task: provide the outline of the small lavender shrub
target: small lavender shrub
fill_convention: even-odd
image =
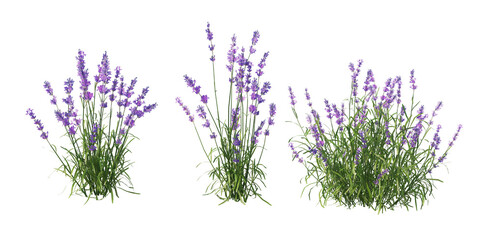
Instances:
[[[291,88],[289,88],[292,111],[303,134],[289,140],[289,146],[293,153],[293,157],[305,166],[307,172],[304,191],[311,197],[313,189],[319,189],[319,203],[324,207],[330,199],[349,208],[359,205],[371,208],[380,212],[389,209],[393,210],[395,206],[421,208],[432,193],[436,182],[442,181],[432,177],[432,171],[443,164],[463,125],[458,126],[457,131],[447,147],[441,147],[440,124],[435,127],[434,118],[442,106],[442,102],[438,103],[432,112],[425,112],[424,106],[419,102],[415,102],[414,94],[417,87],[413,70],[410,74],[410,85],[412,96],[409,104],[404,104],[401,97],[402,77],[389,78],[382,89],[376,86],[372,70],[368,70],[363,88],[359,91],[358,82],[362,59],[355,65],[350,63],[349,68],[352,73],[350,97],[346,108],[344,103],[337,105],[324,99],[324,115],[314,109],[309,92],[305,88],[305,95],[308,103],[307,126],[305,127],[300,123],[296,109],[296,98]],[[321,114],[328,118],[323,119]],[[435,132],[430,135],[431,129]]]
[[[89,78],[89,73],[85,66],[85,53],[79,49],[77,58],[81,92],[79,97],[81,104],[81,113],[75,107],[75,100],[72,94],[74,87],[74,80],[70,78],[66,79],[64,90],[67,96],[62,99],[62,103],[58,101],[49,82],[44,82],[44,88],[51,98],[51,102],[55,107],[55,116],[66,132],[65,136],[71,143],[67,146],[60,146],[64,150],[64,154],[59,153],[58,148],[48,140],[48,131],[44,131],[44,126],[31,109],[27,109],[27,114],[33,120],[38,130],[42,132],[41,136],[49,145],[62,164],[57,170],[65,174],[72,181],[71,194],[83,195],[88,200],[94,198],[98,200],[110,195],[113,202],[114,196],[119,197],[118,189],[134,194],[130,177],[127,171],[132,163],[126,159],[126,155],[129,151],[129,145],[136,137],[130,132],[135,125],[136,120],[151,112],[157,105],[156,103],[145,105],[145,98],[149,90],[147,86],[136,96],[134,90],[137,79],[132,79],[130,85],[126,83],[119,66],[115,68],[114,78],[110,69],[108,55],[104,54],[101,63],[98,67],[98,74],[94,76],[94,82],[91,93],[91,82]]]
[[[276,107],[274,103],[269,104],[269,113],[263,120],[259,120],[260,108],[266,100],[265,97],[272,85],[268,82],[260,82],[269,52],[265,53],[257,65],[255,72],[253,72],[253,64],[249,59],[256,51],[255,47],[260,36],[258,31],[254,32],[250,46],[247,50],[243,47],[239,49],[236,44],[236,36],[232,36],[232,43],[227,55],[228,63],[226,67],[230,75],[229,82],[229,91],[226,114],[220,115],[217,94],[215,76],[215,62],[213,34],[208,23],[206,31],[211,53],[210,59],[213,69],[214,101],[200,90],[201,88],[194,79],[186,75],[184,77],[185,82],[199,98],[203,105],[198,105],[196,112],[199,118],[195,120],[194,113],[184,104],[180,98],[176,99],[194,127],[203,150],[210,165],[211,169],[208,174],[212,181],[207,188],[205,194],[214,194],[224,202],[231,200],[238,202],[246,203],[249,197],[258,197],[267,203],[259,192],[264,183],[265,176],[264,169],[261,159],[266,141],[270,133],[269,129],[274,123],[274,117],[276,113]],[[201,121],[202,126],[214,145],[210,151],[206,150],[196,125],[197,120]],[[214,103],[217,111],[210,110]],[[260,152],[257,157],[256,150]]]

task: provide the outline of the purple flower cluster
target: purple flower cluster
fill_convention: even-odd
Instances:
[[[310,95],[307,88],[306,87],[305,92],[306,99],[308,102],[308,106],[311,107],[312,107],[312,104]]]
[[[295,105],[297,101],[296,102],[295,97],[291,87],[289,86],[290,97],[291,101],[291,105],[293,106]]]
[[[41,120],[37,119],[32,109],[28,108],[26,112],[26,115],[30,116],[30,118],[34,120],[34,124],[36,125],[38,130],[42,132],[43,133],[39,136],[43,139],[47,139],[48,137],[48,131],[44,132],[43,129],[44,129],[44,125],[41,122]]]
[[[392,144],[391,143],[390,137],[391,137],[389,129],[389,121],[385,121],[385,127],[386,143],[388,145]]]
[[[399,76],[395,78],[394,79],[390,78],[386,81],[386,84],[384,88],[384,93],[382,97],[381,96],[381,100],[383,103],[383,107],[387,109],[389,108],[396,98],[397,98],[397,102],[400,103],[400,89],[402,82],[401,83],[401,78]],[[394,94],[396,84],[398,84],[399,88],[397,94]]]
[[[212,57],[211,55],[210,59],[213,63],[215,60],[214,50],[215,46],[212,42],[213,38],[213,34],[210,29],[210,25],[211,24],[207,23],[207,29],[205,30],[207,34],[207,38],[210,42],[209,48],[212,53]]]
[[[367,142],[365,138],[365,134],[364,131],[360,130],[359,132],[361,143],[362,141],[362,148],[367,148]]]
[[[189,120],[190,122],[194,122],[194,115],[191,115],[189,108],[185,105],[184,105],[182,101],[178,96],[176,99],[176,102],[180,105],[187,116],[189,116]]]
[[[90,142],[88,148],[90,151],[94,151],[98,148],[94,145],[96,145],[98,132],[99,128],[99,125],[96,123],[93,124],[92,134],[90,135],[89,142]]]
[[[376,93],[377,86],[375,83],[375,81],[373,73],[371,69],[370,68],[367,72],[367,76],[365,82],[364,82],[365,84],[363,88],[365,92],[370,91],[369,94],[368,98],[367,96],[367,101],[369,101],[372,96]],[[370,84],[373,83],[372,85]]]
[[[377,177],[377,178],[374,182],[375,185],[378,185],[379,184],[379,180],[386,174],[388,173],[388,169],[386,169],[381,172],[383,173],[380,173]]]
[[[109,82],[111,78],[111,74],[108,57],[107,52],[103,53],[103,57],[100,65],[98,65],[98,72],[99,74],[95,76],[94,77],[96,84],[100,84],[97,88],[100,93],[105,95],[111,91],[111,89],[108,89],[106,86]],[[102,102],[100,106],[104,108],[107,107],[107,103]]]
[[[349,64],[349,68],[352,73],[352,87],[353,91],[352,94],[355,98],[357,96],[357,92],[358,84],[357,78],[359,74],[361,65],[362,65],[363,61],[363,60],[360,59],[358,62],[358,64],[356,70],[353,63],[351,63]]]
[[[227,58],[229,63],[230,64],[226,65],[227,69],[231,72],[233,71],[233,67],[235,60],[236,62],[236,58],[235,54],[237,53],[238,48],[236,44],[236,39],[235,33],[231,39],[232,41],[230,49],[227,54]]]
[[[437,129],[434,135],[433,140],[431,144],[431,147],[434,149],[432,153],[432,156],[435,156],[436,154],[436,150],[439,150],[439,144],[441,143],[441,139],[439,135],[439,133],[441,129],[441,125],[439,125],[438,124]]]
[[[84,59],[86,55],[83,51],[79,50],[78,52],[78,56],[76,58],[78,62],[77,66],[78,70],[78,74],[81,80],[80,81],[81,87],[80,87],[82,91],[81,96],[84,100],[90,101],[92,99],[93,95],[88,89],[91,83],[88,79],[88,75],[89,75],[88,71],[85,67],[85,61]]]
[[[187,75],[184,75],[184,81],[186,82],[187,86],[193,89],[193,92],[201,97],[201,102],[204,102],[202,103],[207,104],[208,100],[208,96],[206,95],[201,95],[200,92],[201,86],[200,86],[196,84],[196,80],[193,79]]]
[[[210,127],[210,123],[206,116],[206,113],[203,106],[199,105],[197,109],[198,116],[206,121],[205,122],[203,125],[203,127],[208,128]]]
[[[74,103],[71,94],[73,90],[73,85],[74,81],[70,78],[65,81],[65,92],[68,96],[62,99],[64,103],[66,103],[68,107],[67,113],[60,110],[55,110],[55,116],[58,121],[62,122],[63,126],[68,128],[68,132],[70,135],[74,135],[78,126],[79,126],[81,120],[77,118],[77,112],[74,108]],[[43,85],[46,91],[52,98],[50,103],[57,106],[56,96],[54,94],[51,85],[48,81],[45,81]],[[70,123],[71,117],[73,119]]]
[[[461,131],[462,127],[462,124],[459,124],[457,131],[454,136],[452,140],[449,144],[450,147],[452,147],[458,136],[460,131]]]
[[[271,103],[270,106],[270,111],[269,109],[270,116],[268,120],[268,125],[274,125],[274,117],[276,113],[276,105],[273,103]]]
[[[293,143],[289,143],[289,147],[290,147],[294,156],[294,158],[298,159],[298,162],[303,163],[304,159],[303,161],[303,158],[300,157],[298,152],[295,149]]]
[[[254,47],[257,43],[260,36],[259,32],[257,31],[255,31],[253,35],[253,37],[251,41],[252,41],[252,43],[249,50],[250,54],[252,54],[256,52],[256,49]]]
[[[232,109],[231,118],[232,125],[232,129],[235,130],[239,127],[240,109],[239,107]]]
[[[415,85],[416,81],[415,83],[416,78],[414,76],[414,70],[415,69],[411,70],[410,75],[410,84],[411,84],[410,88],[414,90],[418,87]]]
[[[355,165],[358,165],[359,163],[361,151],[361,148],[358,148],[355,155]]]
[[[50,82],[46,81],[44,83],[44,87],[47,93],[52,97],[51,102],[51,104],[56,105],[57,103],[56,97],[54,96],[52,87],[51,86]]]

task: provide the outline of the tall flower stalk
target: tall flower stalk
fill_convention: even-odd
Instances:
[[[66,96],[63,100],[64,105],[57,101],[50,83],[46,81],[44,87],[51,98],[51,103],[55,108],[55,116],[65,130],[70,145],[60,147],[64,152],[60,153],[58,148],[48,140],[48,131],[44,132],[44,127],[39,119],[37,119],[32,109],[28,109],[27,113],[37,126],[38,130],[42,131],[41,138],[46,141],[62,164],[57,170],[65,174],[72,182],[70,197],[74,194],[81,195],[87,198],[87,201],[92,198],[99,200],[109,196],[114,202],[114,196],[119,197],[118,189],[135,194],[128,171],[132,163],[125,157],[129,151],[129,144],[137,137],[130,133],[135,125],[135,121],[156,108],[157,103],[145,105],[145,98],[148,92],[148,87],[143,89],[141,93],[133,100],[136,77],[128,86],[125,82],[119,66],[115,68],[115,76],[110,69],[108,56],[105,52],[101,63],[98,67],[98,74],[94,76],[94,85],[89,79],[89,73],[85,66],[85,53],[79,50],[76,58],[81,92],[79,96],[81,107],[81,112],[75,108],[73,95],[74,85],[74,79],[68,78],[63,85]]]
[[[345,110],[345,103],[337,105],[324,99],[327,121],[321,120],[320,113],[315,110],[310,100],[310,94],[305,90],[308,103],[307,127],[301,123],[297,113],[295,95],[289,87],[292,111],[302,134],[288,141],[294,158],[305,166],[307,173],[304,179],[306,184],[305,189],[310,199],[313,189],[319,189],[319,203],[325,207],[329,199],[349,208],[359,205],[372,208],[380,213],[396,206],[421,208],[432,194],[436,182],[442,182],[431,175],[434,169],[443,164],[463,125],[459,125],[453,139],[445,148],[441,148],[440,130],[442,125],[437,125],[435,133],[431,137],[430,132],[435,130],[434,118],[442,106],[442,102],[438,103],[430,116],[425,110],[425,106],[415,101],[416,79],[412,69],[409,82],[412,95],[409,103],[403,103],[401,96],[402,77],[388,78],[383,87],[377,87],[372,70],[368,70],[362,93],[358,87],[358,78],[363,60],[356,64],[350,63],[349,68],[352,73],[350,96]]]
[[[239,48],[236,43],[237,39],[235,34],[232,38],[232,42],[227,55],[227,63],[226,67],[229,73],[229,91],[226,104],[227,110],[226,114],[220,114],[217,94],[215,68],[215,61],[213,35],[208,22],[206,30],[211,55],[210,59],[212,63],[213,73],[214,101],[207,95],[203,93],[197,81],[185,74],[184,81],[199,98],[202,104],[198,106],[196,111],[199,118],[195,119],[194,115],[179,97],[175,100],[179,104],[192,123],[211,169],[208,173],[211,181],[204,194],[214,194],[223,201],[221,204],[231,200],[245,204],[250,197],[258,197],[269,204],[260,194],[261,187],[265,185],[264,181],[265,177],[264,166],[261,160],[263,152],[265,148],[266,140],[270,133],[269,129],[274,123],[274,117],[276,113],[276,107],[274,103],[269,104],[269,114],[261,121],[259,115],[261,106],[265,105],[265,98],[271,87],[270,83],[262,80],[263,72],[269,52],[265,52],[253,72],[254,65],[250,59],[256,51],[256,45],[260,36],[258,31],[254,32],[250,46],[247,50],[243,47]],[[202,136],[209,137],[213,145],[209,151],[205,148]],[[200,133],[196,125],[198,120],[206,134]],[[212,110],[214,104],[216,111]]]

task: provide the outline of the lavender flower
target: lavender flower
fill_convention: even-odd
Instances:
[[[256,72],[257,76],[259,77],[263,75],[265,73],[261,70],[265,67],[266,63],[265,65],[266,58],[269,56],[269,52],[266,52],[258,65],[259,69]]]
[[[232,41],[230,49],[227,54],[227,57],[229,64],[226,66],[229,71],[232,72],[233,68],[233,64],[235,63],[236,59],[235,55],[237,52],[236,42],[236,38],[235,33],[232,38]]]
[[[439,101],[433,112],[432,116],[435,117],[437,115],[437,111],[441,109],[442,105],[442,101]]]
[[[294,106],[296,103],[295,97],[291,87],[289,86],[290,97],[291,101],[291,105]]]
[[[415,85],[415,82],[416,78],[414,76],[414,70],[415,69],[411,70],[410,75],[410,84],[411,84],[410,88],[414,90],[418,87]]]
[[[437,129],[434,135],[433,140],[431,144],[431,147],[434,149],[432,153],[432,156],[435,156],[436,154],[436,150],[439,150],[439,144],[441,143],[441,139],[439,135],[439,133],[441,129],[441,125],[439,125],[438,124]]]
[[[30,116],[30,118],[34,120],[34,124],[36,125],[38,130],[42,132],[41,136],[39,136],[43,139],[47,139],[48,138],[48,134],[47,130],[46,132],[43,131],[44,127],[40,120],[38,119],[36,119],[36,117],[32,109],[28,108],[26,112],[26,115]]]
[[[275,116],[276,112],[276,105],[273,103],[271,103],[270,106],[270,116],[268,120],[268,125],[274,125],[274,121],[273,117]]]
[[[260,113],[257,111],[257,107],[253,104],[252,103],[249,107],[249,111],[253,114],[257,115]]]
[[[303,159],[299,156],[299,154],[295,149],[293,145],[293,143],[289,143],[289,145],[292,151],[294,158],[298,159],[298,162],[303,163]]]
[[[361,130],[359,131],[360,139],[362,142],[362,148],[367,148],[367,142],[364,135],[365,133]]]
[[[380,173],[377,177],[377,178],[374,182],[375,185],[378,185],[379,181],[384,175],[388,173],[388,169],[386,169],[381,172],[383,173]]]
[[[201,98],[201,102],[205,104],[207,104],[208,100],[208,96],[206,95],[202,95]]]
[[[307,88],[305,88],[305,93],[306,99],[308,102],[308,106],[311,107],[312,107],[312,102],[310,101],[311,99],[310,95]]]
[[[235,130],[239,127],[239,118],[240,108],[237,107],[237,108],[232,109],[231,117],[232,123],[232,129]]]
[[[234,137],[233,141],[233,145],[239,147],[240,147],[241,143],[240,139],[239,141],[239,136],[237,133]]]
[[[332,119],[333,115],[332,113],[332,109],[330,105],[329,104],[328,100],[324,99],[324,102],[326,107],[325,109],[328,114],[327,113],[327,118]]]
[[[253,35],[253,37],[251,41],[252,41],[252,45],[251,45],[249,50],[250,54],[252,54],[256,52],[256,49],[254,47],[257,43],[260,36],[259,32],[257,31],[255,31]]]
[[[149,113],[156,108],[157,104],[158,103],[153,103],[155,104],[151,104],[144,106],[144,111],[145,113]]]
[[[103,55],[103,57],[100,65],[98,65],[98,69],[99,75],[94,76],[95,80],[96,83],[102,82],[104,87],[99,87],[99,92],[103,94],[106,94],[108,90],[107,89],[104,85],[108,84],[111,78],[111,73],[109,65],[109,61],[108,59],[107,52],[106,51]]]
[[[355,156],[355,165],[358,165],[359,163],[361,151],[361,148],[358,148]]]
[[[79,50],[78,52],[78,56],[76,58],[78,61],[77,67],[78,69],[78,74],[81,80],[80,82],[82,91],[81,96],[84,100],[90,101],[93,96],[93,94],[92,93],[88,91],[88,86],[89,87],[91,83],[88,79],[88,74],[89,74],[87,69],[85,69],[85,59],[84,61],[85,54],[83,51]]]
[[[457,131],[454,136],[452,140],[449,144],[450,147],[452,147],[458,136],[460,131],[462,128],[462,124],[459,124]]]
[[[90,135],[89,142],[90,142],[89,147],[88,147],[90,151],[94,151],[98,148],[95,145],[95,144],[97,141],[97,134],[99,129],[99,125],[96,123],[93,124],[92,134]]]
[[[187,106],[183,104],[183,103],[179,97],[177,97],[176,100],[176,102],[180,105],[187,116],[189,116],[189,120],[190,122],[194,122],[194,116],[192,115],[191,114]]]

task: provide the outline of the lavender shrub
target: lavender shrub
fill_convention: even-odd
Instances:
[[[369,207],[380,212],[397,206],[421,208],[432,194],[436,182],[442,182],[431,175],[433,170],[443,164],[463,125],[459,125],[453,138],[446,148],[441,147],[440,128],[438,124],[432,138],[429,132],[435,128],[434,118],[443,105],[440,101],[430,114],[420,102],[415,102],[416,79],[412,69],[409,82],[412,92],[411,103],[404,104],[401,97],[402,77],[388,78],[383,87],[376,86],[373,71],[369,69],[361,91],[359,87],[358,78],[363,61],[359,60],[356,65],[352,63],[348,66],[352,74],[350,96],[346,110],[344,102],[339,106],[324,99],[327,121],[323,120],[310,101],[310,94],[305,90],[309,114],[307,116],[307,127],[301,124],[297,115],[295,95],[289,87],[292,111],[303,134],[290,140],[289,145],[293,153],[293,157],[305,166],[307,172],[304,191],[308,190],[309,199],[314,188],[319,188],[319,203],[324,207],[330,199],[349,208],[359,205]]]
[[[213,107],[213,100],[202,91],[196,80],[186,75],[184,77],[185,82],[199,98],[202,104],[198,106],[196,112],[199,119],[195,119],[193,112],[184,104],[180,98],[176,99],[195,129],[202,148],[211,167],[208,174],[212,181],[207,188],[205,194],[214,194],[224,202],[231,200],[238,202],[246,203],[249,197],[258,197],[267,203],[259,192],[264,183],[265,176],[264,169],[261,159],[267,139],[270,133],[269,129],[274,123],[274,117],[276,113],[276,107],[274,103],[269,104],[269,113],[263,120],[259,120],[260,107],[264,105],[265,98],[271,87],[270,83],[261,79],[269,52],[265,53],[257,65],[256,71],[253,72],[253,64],[249,58],[256,52],[255,48],[260,36],[258,31],[254,32],[251,42],[251,46],[247,49],[238,47],[236,43],[237,37],[233,35],[231,45],[227,55],[228,62],[226,68],[230,75],[229,82],[229,92],[227,104],[227,113],[220,115],[217,94],[215,75],[215,60],[213,38],[213,34],[208,23],[206,31],[211,53],[210,61],[212,61],[214,92],[216,111],[211,111],[209,107]],[[197,120],[201,122],[203,129],[214,144],[210,151],[206,150],[196,124]],[[255,153],[259,148],[260,154]]]
[[[147,86],[136,96],[134,90],[137,79],[132,79],[129,85],[125,82],[119,66],[114,69],[114,77],[110,69],[108,55],[104,53],[101,63],[98,67],[98,74],[94,76],[94,83],[91,91],[91,83],[88,70],[85,66],[85,53],[79,50],[76,58],[81,92],[79,96],[81,104],[81,113],[76,109],[73,95],[74,85],[74,79],[68,78],[63,85],[66,97],[62,99],[62,103],[58,102],[50,83],[46,81],[43,86],[51,98],[51,102],[55,107],[55,117],[62,125],[70,142],[70,146],[61,146],[65,154],[60,154],[57,147],[48,140],[48,131],[44,131],[44,126],[36,117],[32,109],[28,109],[27,113],[34,122],[38,130],[42,132],[41,136],[49,145],[62,164],[57,170],[65,174],[72,181],[71,194],[81,195],[89,199],[94,198],[98,200],[102,199],[109,195],[114,202],[114,196],[119,197],[118,189],[134,194],[130,177],[127,171],[132,163],[126,159],[126,154],[130,151],[128,146],[136,137],[129,132],[134,128],[136,120],[151,112],[157,105],[156,103],[145,105],[145,98],[149,90]]]

